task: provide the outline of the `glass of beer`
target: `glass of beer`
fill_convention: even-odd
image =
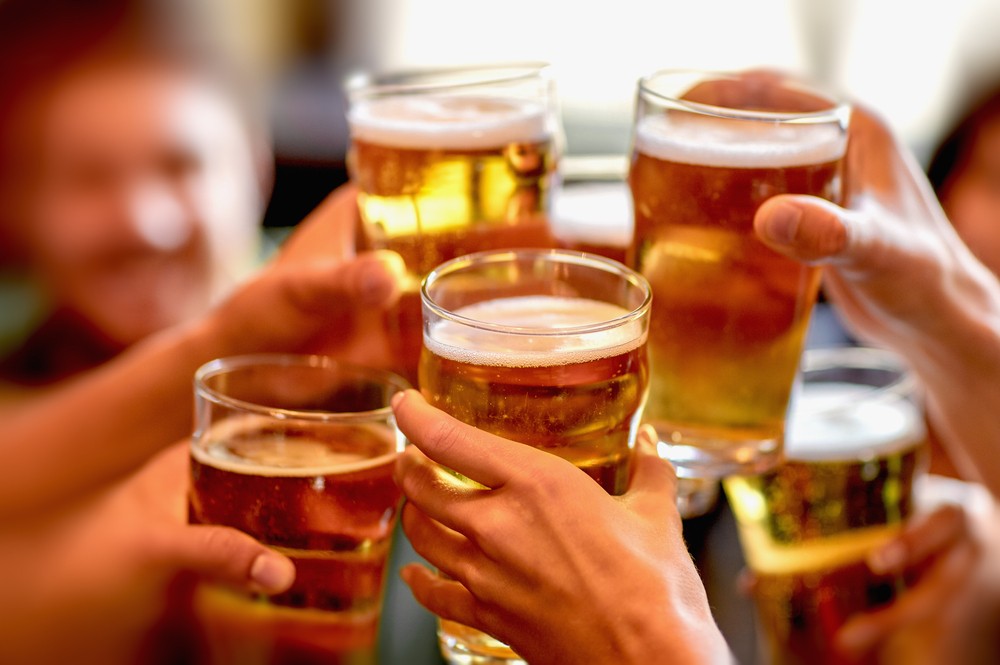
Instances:
[[[680,477],[708,479],[763,471],[780,461],[787,406],[819,280],[819,270],[784,258],[760,243],[753,230],[753,215],[764,201],[777,194],[806,194],[841,203],[849,107],[795,82],[762,72],[740,74],[664,71],[640,79],[629,182],[634,204],[635,231],[625,263],[647,277],[657,297],[651,315],[649,350],[652,383],[645,418],[658,431],[663,454],[673,462]]]
[[[649,286],[641,276],[614,261],[576,251],[524,250],[483,252],[455,259],[431,271],[422,288],[424,348],[419,367],[420,389],[430,404],[479,429],[550,452],[574,463],[611,494],[618,495],[627,490],[635,441],[649,384],[645,346],[651,297]],[[485,634],[453,622],[441,621],[439,635],[443,654],[451,663],[522,663],[507,646]]]
[[[897,534],[914,509],[914,479],[925,469],[926,430],[913,379],[894,354],[871,349],[841,348],[805,352],[802,391],[793,401],[786,444],[786,463],[759,476],[726,478],[724,485],[737,520],[744,556],[755,578],[753,592],[770,663],[777,665],[840,665],[842,658],[833,648],[835,634],[850,616],[892,600],[906,580],[872,574],[864,558]]]
[[[291,558],[296,568],[295,584],[285,593],[265,597],[205,583],[196,590],[194,610],[205,630],[210,662],[215,664],[344,663],[376,663],[376,641],[388,555],[401,498],[392,476],[395,461],[404,444],[389,407],[393,395],[410,387],[402,378],[390,373],[354,366],[315,356],[260,355],[218,359],[200,368],[195,377],[196,428],[191,445],[191,487],[189,497],[189,522],[235,527]]]
[[[361,224],[359,248],[394,250],[403,257],[408,273],[399,305],[387,314],[386,325],[399,371],[414,381],[421,347],[421,316],[419,286],[424,276],[439,263],[473,252],[514,247],[556,247],[545,216],[557,165],[561,135],[556,108],[555,85],[550,66],[543,63],[520,63],[385,75],[358,79],[348,86],[351,143],[347,162],[352,179],[359,187],[358,202]]]

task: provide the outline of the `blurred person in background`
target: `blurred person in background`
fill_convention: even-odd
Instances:
[[[192,54],[170,43],[169,35],[156,28],[159,18],[152,3],[105,0],[93,3],[11,0],[0,4],[0,230],[9,270],[24,269],[41,283],[52,313],[0,367],[0,379],[10,397],[15,389],[45,387],[100,365],[155,332],[193,320],[249,273],[256,256],[259,225],[270,184],[270,154],[262,133],[248,122],[248,114]]]

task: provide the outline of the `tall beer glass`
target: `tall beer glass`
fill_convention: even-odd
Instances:
[[[270,596],[252,595],[217,586],[200,586],[194,608],[205,628],[211,662],[218,664],[340,663],[351,664],[376,663],[376,638],[391,537],[401,498],[392,476],[395,460],[404,444],[389,407],[391,397],[409,386],[398,376],[313,356],[246,356],[213,361],[200,369],[195,378],[196,428],[191,446],[190,523],[234,526],[290,557],[296,566],[295,584],[286,593]]]
[[[902,580],[872,574],[864,563],[868,553],[894,537],[914,510],[914,477],[923,470],[926,434],[922,412],[914,398],[914,381],[893,354],[869,349],[834,349],[806,352],[804,359],[804,385],[791,410],[785,464],[756,477],[732,477],[723,482],[738,522],[739,533],[747,563],[757,578],[754,590],[761,626],[774,665],[834,665],[843,662],[833,649],[834,635],[850,616],[891,600]]]
[[[664,453],[676,466],[679,477],[709,478],[763,471],[780,461],[786,409],[819,279],[818,269],[786,259],[764,246],[754,235],[753,217],[760,204],[777,193],[809,194],[840,203],[849,108],[793,82],[762,73],[725,75],[694,72],[659,72],[640,80],[630,178],[636,229],[625,262],[648,278],[657,297],[651,316],[649,350],[652,379],[646,418],[658,431]]]
[[[543,63],[524,63],[390,75],[359,80],[350,86],[348,119],[352,138],[347,162],[352,179],[357,183],[362,232],[359,244],[365,248],[394,250],[403,256],[409,276],[400,304],[386,318],[400,372],[414,381],[421,345],[420,281],[431,269],[445,261],[473,252],[514,247],[556,247],[556,242],[548,228],[546,214],[558,157],[559,129],[551,68]]]
[[[645,346],[651,295],[644,278],[614,261],[573,251],[515,250],[480,253],[450,261],[429,273],[422,289],[424,349],[420,360],[420,389],[430,404],[475,427],[561,456],[585,471],[611,494],[621,494],[627,489],[633,450],[649,383]],[[441,621],[439,633],[443,654],[452,663],[521,662],[511,650],[489,636],[453,622]]]

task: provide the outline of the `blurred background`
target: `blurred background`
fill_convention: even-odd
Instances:
[[[274,197],[265,222],[272,226],[293,225],[343,172],[347,130],[339,85],[350,73],[509,60],[539,59],[556,65],[569,154],[626,154],[636,78],[657,68],[741,69],[766,65],[801,74],[879,109],[923,162],[967,101],[1000,75],[1000,4],[992,0],[747,0],[619,0],[615,2],[547,0],[509,0],[500,4],[461,0],[184,0],[234,58],[250,70],[268,105],[278,169]]]

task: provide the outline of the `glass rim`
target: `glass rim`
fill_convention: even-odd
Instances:
[[[365,72],[352,75],[344,82],[344,88],[350,98],[363,94],[367,96],[398,94],[418,94],[478,87],[485,85],[526,81],[536,78],[553,79],[553,65],[545,61],[526,60],[451,66],[418,68],[378,73]],[[469,80],[428,82],[414,82],[424,77],[472,75],[479,73]]]
[[[851,403],[861,400],[878,402],[891,399],[907,399],[916,394],[919,387],[917,379],[902,357],[891,351],[868,347],[842,346],[808,350],[803,353],[800,366],[803,377],[803,384],[807,383],[804,376],[811,372],[820,372],[838,369],[878,370],[898,373],[898,377],[883,386],[868,386],[870,389],[851,397]],[[851,407],[848,403],[802,410],[801,405],[795,408],[807,416],[832,415]],[[852,383],[850,384],[866,387],[863,383]]]
[[[255,366],[293,367],[321,369],[336,369],[348,370],[390,388],[397,388],[396,392],[402,392],[412,387],[406,379],[389,371],[337,360],[328,356],[319,355],[274,353],[270,354],[251,354],[218,358],[204,364],[196,371],[193,381],[196,395],[215,404],[283,420],[288,419],[322,422],[356,422],[384,418],[392,415],[392,404],[369,411],[335,412],[289,409],[261,405],[231,397],[208,386],[205,380],[233,371]]]
[[[638,95],[656,102],[675,105],[693,113],[729,119],[774,122],[793,124],[811,124],[836,123],[846,129],[849,121],[851,110],[850,103],[813,84],[799,81],[781,73],[781,82],[794,82],[798,88],[823,97],[831,102],[831,107],[820,111],[804,112],[788,112],[758,111],[735,109],[685,100],[659,92],[650,87],[655,79],[670,76],[684,76],[699,75],[708,80],[713,79],[718,80],[737,77],[741,72],[667,68],[654,71],[641,77],[638,81]]]
[[[572,250],[552,249],[508,249],[504,250],[490,250],[461,256],[443,263],[432,270],[422,281],[420,290],[422,303],[438,316],[464,326],[501,334],[540,337],[556,337],[574,334],[586,334],[600,332],[626,325],[647,315],[652,301],[652,288],[646,279],[639,273],[617,262],[599,255]],[[557,329],[510,326],[481,321],[462,316],[437,304],[428,293],[428,288],[435,281],[467,265],[482,264],[499,264],[519,258],[536,259],[553,259],[559,262],[592,267],[620,276],[627,282],[643,290],[644,296],[642,303],[624,315],[598,323],[566,327]]]

